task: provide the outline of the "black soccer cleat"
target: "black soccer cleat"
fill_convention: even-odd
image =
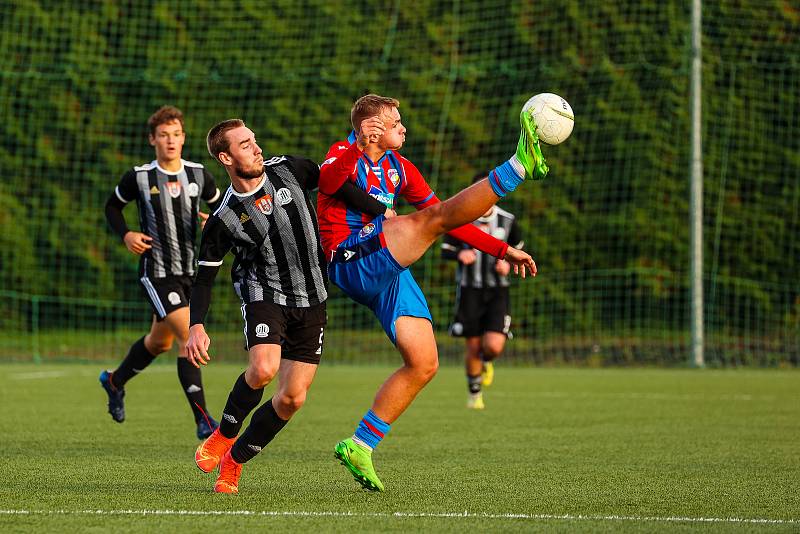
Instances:
[[[111,378],[113,373],[107,370],[103,370],[99,376],[99,380],[108,397],[108,412],[114,421],[121,423],[125,420],[124,399],[125,393],[124,388],[117,388],[112,385]]]

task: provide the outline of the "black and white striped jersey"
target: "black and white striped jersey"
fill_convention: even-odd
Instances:
[[[509,287],[508,277],[499,275],[495,270],[496,258],[480,251],[476,251],[477,258],[474,264],[466,265],[459,263],[456,273],[456,280],[460,287],[482,288]],[[496,206],[489,216],[478,219],[472,223],[502,242],[503,241],[520,250],[524,245],[519,227],[513,214]],[[467,244],[446,234],[442,246],[442,257],[446,259],[457,260],[458,252],[464,249],[471,248]]]
[[[124,174],[115,190],[116,197],[124,204],[136,200],[139,214],[140,231],[152,238],[150,249],[140,256],[140,276],[158,278],[169,276],[192,276],[195,272],[195,245],[198,223],[199,200],[203,199],[208,203],[216,202],[221,194],[212,176],[201,164],[183,160],[181,169],[176,172],[165,171],[155,160],[147,164],[135,167]]]
[[[219,267],[228,251],[232,251],[234,258],[231,274],[234,288],[244,304],[260,301],[268,301],[288,307],[311,307],[327,300],[327,276],[325,260],[320,242],[316,213],[307,191],[317,188],[319,180],[319,167],[312,161],[291,156],[276,156],[264,162],[264,174],[258,186],[248,193],[237,193],[231,185],[224,195],[220,207],[209,217],[202,234],[199,258],[202,273],[204,267]]]

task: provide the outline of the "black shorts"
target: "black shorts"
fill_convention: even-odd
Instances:
[[[502,333],[510,337],[510,327],[511,323],[509,293],[509,287],[485,288],[458,287],[455,319],[450,327],[450,334],[456,337],[473,337],[480,336],[489,331]]]
[[[150,278],[145,275],[140,278],[144,293],[154,312],[157,321],[161,321],[171,312],[181,308],[189,306],[189,300],[191,295],[192,281],[192,277],[188,276],[168,276],[164,278]]]
[[[281,358],[315,364],[320,362],[323,346],[324,328],[327,322],[326,306],[324,302],[318,305],[306,308],[296,308],[279,305],[271,302],[261,301],[242,305],[242,314],[244,319],[245,351],[259,344],[273,344],[282,345]]]

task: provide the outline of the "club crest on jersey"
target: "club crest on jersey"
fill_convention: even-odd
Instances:
[[[363,239],[364,238],[372,233],[375,229],[375,225],[373,223],[369,223],[363,227],[360,231],[359,233],[359,237]]]
[[[197,197],[199,194],[199,187],[197,183],[190,183],[187,188],[187,191],[190,197]]]
[[[265,195],[255,200],[255,207],[265,215],[271,215],[273,211],[274,206],[272,196],[269,194],[265,194]]]
[[[393,168],[390,168],[387,173],[387,177],[395,187],[397,187],[400,181],[399,174],[397,170]]]
[[[389,208],[393,208],[394,202],[394,194],[391,193],[387,193],[383,191],[375,185],[371,185],[369,191],[367,191],[368,194]]]
[[[285,205],[292,201],[291,192],[286,188],[280,188],[276,193],[276,198],[279,205]]]
[[[167,191],[171,198],[178,198],[181,193],[181,184],[178,182],[166,182],[166,187]]]

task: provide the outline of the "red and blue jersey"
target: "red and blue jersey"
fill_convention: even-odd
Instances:
[[[319,195],[317,204],[320,232],[323,248],[328,254],[351,235],[372,220],[372,216],[351,208],[331,195],[348,179],[389,208],[394,209],[397,197],[401,196],[410,204],[419,209],[439,201],[415,165],[396,151],[388,151],[375,163],[355,145],[355,135],[353,131],[346,140],[335,143],[331,146],[320,169]]]
[[[320,168],[319,191],[317,206],[321,242],[327,258],[331,258],[338,245],[360,230],[372,220],[372,216],[350,207],[332,196],[347,179],[351,181],[388,207],[394,209],[397,197],[401,196],[418,210],[440,202],[417,168],[407,159],[395,151],[388,151],[375,163],[356,146],[355,132],[351,132],[348,139],[332,144]],[[485,233],[470,223],[450,231],[448,234],[483,252],[499,258],[504,258],[509,245]]]

